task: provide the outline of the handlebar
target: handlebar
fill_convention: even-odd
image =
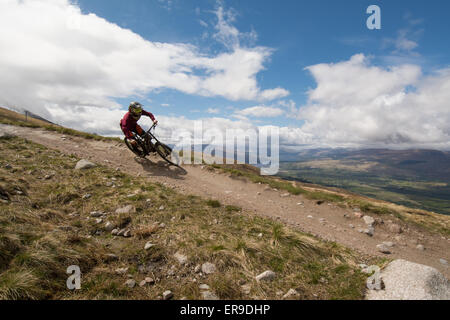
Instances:
[[[153,123],[153,125],[146,131],[149,132],[153,129],[156,128],[157,124],[158,123]]]

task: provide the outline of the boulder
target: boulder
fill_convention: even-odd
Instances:
[[[381,277],[384,284],[384,290],[375,291],[371,289],[366,296],[366,300],[450,300],[450,281],[445,278],[439,271],[431,267],[399,259],[392,262],[381,272]]]
[[[127,280],[125,284],[130,288],[134,288],[136,284],[136,281],[132,279],[128,279],[130,280]]]
[[[210,289],[209,285],[205,284],[200,284],[199,287],[200,290],[209,290]]]
[[[165,291],[163,294],[163,298],[164,300],[168,300],[172,298],[173,297],[173,293],[169,290]]]
[[[212,274],[216,272],[216,266],[214,264],[207,262],[208,263],[204,263],[201,267],[202,272],[205,274]]]
[[[187,256],[182,254],[178,252],[174,254],[175,259],[182,265],[186,264],[188,260],[188,257]]]
[[[403,229],[402,231],[401,225],[400,227],[398,224],[389,224],[388,229],[391,233],[399,234],[402,233]]]
[[[116,273],[122,275],[128,272],[128,267],[124,268],[117,268],[115,271]]]
[[[103,216],[103,213],[101,212],[96,211],[92,211],[90,214],[91,217],[98,218]]]
[[[131,205],[127,205],[127,206],[116,209],[115,213],[118,214],[128,214],[134,212],[135,212],[135,207]]]
[[[297,291],[293,289],[291,289],[281,298],[286,299],[288,299],[298,297],[299,295]]]
[[[145,250],[149,250],[151,248],[155,246],[155,245],[150,242],[147,242],[144,247]]]
[[[377,244],[377,248],[379,252],[386,254],[390,254],[391,252],[390,248],[387,245],[383,244],[379,244],[378,246]]]
[[[81,170],[93,168],[97,166],[97,165],[91,162],[84,159],[78,161],[75,167],[75,170]]]
[[[104,227],[106,231],[110,232],[111,231],[115,229],[114,223],[113,225],[111,222],[106,222],[105,227]]]
[[[269,270],[266,271],[262,273],[257,276],[256,275],[256,280],[259,281],[268,281],[273,280],[276,276],[276,275],[273,271]]]
[[[364,216],[363,219],[366,224],[366,225],[371,226],[375,223],[375,219],[369,216]]]
[[[213,293],[209,291],[205,291],[201,292],[201,294],[203,298],[203,300],[219,300],[219,297],[218,297]]]
[[[6,140],[11,139],[15,137],[16,137],[16,136],[6,132],[2,131],[0,131],[0,139],[4,139]]]

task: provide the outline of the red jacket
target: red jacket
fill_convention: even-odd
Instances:
[[[121,128],[127,138],[129,139],[133,138],[133,136],[132,132],[136,130],[137,123],[139,119],[136,120],[136,119],[131,116],[130,112],[127,112],[123,118],[120,122]],[[150,117],[155,122],[155,118],[153,114],[144,110],[143,109],[142,114],[142,115]]]

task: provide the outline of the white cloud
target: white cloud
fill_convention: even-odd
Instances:
[[[238,43],[231,51],[212,56],[202,54],[199,48],[188,44],[151,42],[132,32],[93,14],[83,14],[78,6],[66,0],[1,0],[0,5],[0,28],[2,32],[0,47],[8,49],[0,51],[0,104],[22,107],[56,120],[60,113],[56,112],[57,107],[69,113],[82,108],[89,114],[91,108],[104,108],[104,112],[114,112],[121,107],[112,98],[134,96],[143,96],[153,90],[168,88],[191,94],[205,96],[221,96],[231,100],[248,100],[271,99],[287,93],[278,88],[265,90],[259,88],[256,77],[273,51],[265,47],[241,47]],[[219,30],[229,29],[232,34],[240,32],[222,18]],[[98,121],[87,117],[86,121],[93,123]],[[270,95],[271,90],[277,90]]]
[[[276,117],[281,115],[285,113],[282,109],[278,108],[263,106],[255,106],[253,107],[247,108],[236,112],[237,115],[244,116],[246,117],[249,116],[260,118]]]
[[[217,108],[208,108],[207,111],[207,113],[212,114],[216,114],[220,113],[220,110]]]
[[[388,68],[372,66],[364,55],[355,55],[350,60],[334,64],[321,64],[307,68],[316,80],[317,87],[309,91],[309,103],[299,109],[298,118],[306,121],[302,131],[313,136],[315,144],[350,146],[418,147],[450,149],[450,109],[447,104],[450,99],[450,68],[425,77],[421,75],[421,70],[418,66],[406,65]]]
[[[394,48],[393,54],[401,54],[405,55],[421,56],[413,50],[419,47],[418,39],[424,34],[424,29],[419,27],[423,22],[423,19],[414,19],[410,13],[406,13],[404,17],[407,25],[403,28],[398,31],[396,38],[384,38],[384,45],[393,46]]]
[[[170,104],[164,103],[162,104],[161,105],[161,106],[166,107],[170,107]]]

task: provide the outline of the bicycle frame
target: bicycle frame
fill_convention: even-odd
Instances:
[[[156,128],[156,124],[153,124],[142,136],[136,135],[135,138],[141,145],[141,146],[146,149],[144,150],[146,154],[149,154],[150,153],[148,149],[148,144],[149,142],[154,149],[155,144],[160,142],[154,135],[151,131]],[[155,142],[151,141],[154,140],[155,140]]]

